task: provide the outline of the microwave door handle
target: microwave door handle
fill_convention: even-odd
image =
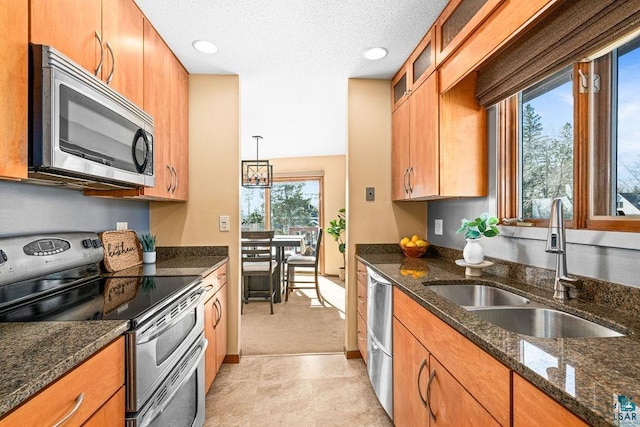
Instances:
[[[190,305],[184,309],[182,313],[180,314],[169,323],[163,325],[159,328],[149,329],[145,330],[141,335],[139,341],[138,339],[137,344],[144,344],[151,341],[159,336],[167,330],[173,327],[191,313],[191,309],[201,303],[204,297],[205,289],[200,289],[197,293],[200,297]],[[149,334],[148,337],[144,335]]]
[[[174,396],[186,381],[188,381],[192,374],[198,367],[203,357],[204,357],[205,351],[208,345],[208,341],[203,338],[199,345],[200,349],[200,353],[197,357],[197,359],[193,365],[189,370],[180,383],[175,386],[171,391],[168,397],[164,399],[164,401],[161,407],[155,408],[147,413],[143,422],[142,422],[140,427],[148,427],[155,417],[163,412],[171,401]]]
[[[138,173],[143,173],[145,170],[148,163],[151,152],[148,139],[146,133],[142,129],[138,129],[134,137],[132,148],[132,155],[134,164],[136,169]],[[144,145],[144,159],[142,163],[138,163],[136,155],[136,150],[139,143],[142,138]]]
[[[71,148],[67,145],[64,150],[74,155],[104,164],[110,166],[113,164],[113,159],[105,157],[89,154],[81,150]]]

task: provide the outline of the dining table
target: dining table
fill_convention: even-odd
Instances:
[[[272,242],[272,246],[275,250],[275,259],[277,263],[275,287],[274,303],[279,303],[282,299],[282,295],[286,290],[285,274],[286,250],[288,248],[300,248],[300,252],[304,252],[305,246],[304,239],[305,235],[274,235]]]

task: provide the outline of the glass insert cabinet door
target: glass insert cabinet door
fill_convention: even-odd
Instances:
[[[447,6],[440,16],[436,24],[437,31],[436,38],[436,54],[437,62],[440,63],[464,41],[504,0],[452,0]]]

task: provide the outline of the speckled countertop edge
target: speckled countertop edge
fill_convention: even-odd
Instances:
[[[0,418],[53,382],[121,335],[129,328],[129,321],[104,321],[80,321],[17,323],[0,323],[0,365],[3,369],[0,373]]]
[[[581,339],[541,339],[513,333],[492,325],[428,289],[422,282],[450,284],[477,279],[464,277],[464,268],[457,266],[453,259],[427,258],[416,259],[406,258],[396,248],[380,246],[383,253],[375,253],[376,249],[358,250],[357,258],[374,268],[379,273],[391,280],[399,289],[505,365],[531,382],[592,425],[613,425],[613,393],[640,396],[640,368],[635,357],[640,340],[638,334],[640,327],[639,320],[623,312],[616,312],[609,308],[574,300],[561,303],[554,301],[550,291],[488,274],[479,279],[493,282],[496,286],[515,291],[535,301],[594,320],[621,331],[632,332],[628,337]],[[581,382],[590,384],[583,388],[593,387],[593,394],[586,398],[579,393],[576,398],[564,390],[561,380],[546,379],[532,369],[533,360],[524,361],[520,352],[524,343],[544,349],[553,355],[557,352],[570,355]],[[413,277],[410,273],[418,271],[423,277]]]

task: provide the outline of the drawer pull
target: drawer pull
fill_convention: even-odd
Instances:
[[[84,399],[84,392],[83,392],[79,394],[75,400],[75,404],[71,411],[59,421],[55,424],[54,423],[53,427],[58,427],[65,423],[66,421],[76,413],[82,404]]]
[[[365,302],[363,298],[362,297],[358,297],[357,299],[359,303],[364,304]]]
[[[209,284],[204,287],[204,291],[206,292],[212,289],[213,289],[214,285],[213,284]]]
[[[365,338],[362,338],[363,333],[362,335],[361,331],[358,331],[357,334],[358,339],[362,341],[365,341]]]
[[[427,364],[426,358],[425,360],[424,358],[420,366],[417,378],[417,384],[418,392],[420,399],[422,402],[425,408],[427,408],[428,404],[427,400],[423,397],[420,386],[420,379],[423,371]]]
[[[433,369],[430,374],[427,386],[427,408],[429,412],[429,415],[432,423],[436,423],[436,417],[434,413],[431,408],[430,400],[431,388],[431,384],[436,375],[436,371],[437,370]]]

